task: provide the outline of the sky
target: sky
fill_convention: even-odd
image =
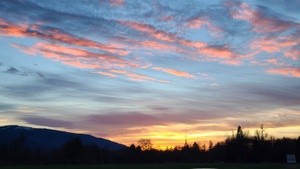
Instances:
[[[143,138],[151,139],[155,148],[165,148],[184,144],[185,137],[190,144],[195,141],[205,144],[210,140],[216,142],[232,134],[239,125],[251,134],[263,124],[268,134],[277,137],[298,137],[300,132],[300,0],[254,0],[244,1],[226,0],[222,1],[190,0],[127,0],[0,0],[0,125],[8,125],[12,124],[55,129],[88,134],[109,139],[127,145],[134,143]]]

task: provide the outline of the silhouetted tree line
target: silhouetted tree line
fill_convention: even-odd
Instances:
[[[243,132],[241,127],[239,126],[236,133],[222,141],[215,144],[214,146],[212,142],[209,143],[208,148],[204,145],[201,146],[199,143],[195,142],[190,146],[187,142],[182,146],[177,146],[174,148],[163,150],[159,150],[152,148],[151,140],[147,139],[142,139],[138,141],[138,145],[133,144],[126,148],[116,151],[111,151],[97,147],[96,145],[84,145],[79,138],[70,139],[62,148],[53,150],[39,150],[29,149],[25,144],[26,138],[21,136],[7,144],[0,145],[0,162],[2,165],[25,164],[93,164],[116,163],[154,163],[175,162],[198,163],[227,162],[233,163],[236,162],[286,162],[286,154],[296,154],[296,157],[300,158],[300,136],[296,139],[292,138],[281,138],[277,139],[273,137],[269,137],[261,125],[261,129],[256,131],[254,136],[250,136],[248,132]]]

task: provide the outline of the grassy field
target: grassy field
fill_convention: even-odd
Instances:
[[[300,165],[289,166],[285,164],[183,164],[179,163],[171,164],[173,163],[169,164],[123,164],[101,165],[60,165],[38,166],[0,166],[0,169],[194,169],[207,168],[228,169],[300,169]]]

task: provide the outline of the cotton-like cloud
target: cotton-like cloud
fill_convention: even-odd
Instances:
[[[267,71],[268,73],[282,75],[287,76],[300,78],[300,68],[296,67],[289,67],[285,68],[276,68],[268,69]]]
[[[195,77],[195,76],[187,72],[177,70],[173,69],[166,68],[160,67],[153,67],[153,69],[158,71],[162,71],[175,76],[187,78],[194,79]]]

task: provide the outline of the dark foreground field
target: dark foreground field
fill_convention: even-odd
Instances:
[[[170,163],[172,164],[122,164],[100,165],[60,165],[38,166],[0,166],[0,169],[197,169],[204,168],[231,169],[300,169],[300,165],[289,166],[285,164],[183,164],[181,163],[177,164]]]

